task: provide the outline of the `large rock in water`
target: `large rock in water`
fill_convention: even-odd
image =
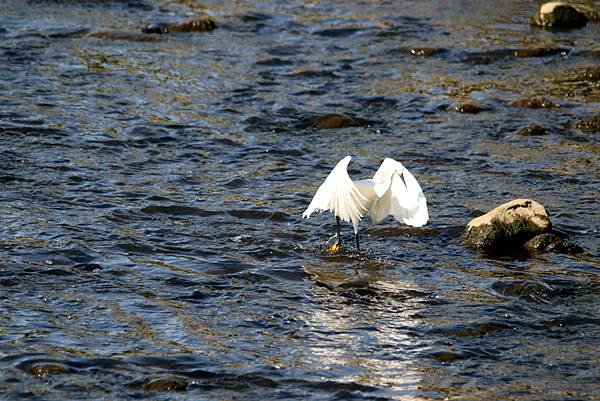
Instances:
[[[469,222],[462,236],[463,241],[470,247],[491,253],[500,254],[509,253],[521,248],[524,243],[533,237],[551,231],[551,224],[548,213],[542,205],[532,199],[517,199],[497,207],[483,216],[477,217]]]
[[[591,7],[583,4],[561,1],[551,1],[541,5],[540,9],[531,17],[531,24],[552,28],[564,29],[577,28],[584,26],[589,21],[598,22],[600,18],[598,11]]]

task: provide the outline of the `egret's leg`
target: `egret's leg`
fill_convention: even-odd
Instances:
[[[357,252],[359,255],[360,253],[359,240],[359,236],[357,232],[355,235],[356,244]]]
[[[327,251],[334,254],[339,252],[341,246],[340,225],[339,217],[336,216],[337,232],[335,236],[333,236],[328,240],[327,245],[328,246]],[[335,238],[335,242],[331,241]]]

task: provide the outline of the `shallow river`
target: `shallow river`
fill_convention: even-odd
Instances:
[[[600,393],[599,135],[575,129],[578,120],[600,113],[600,23],[561,33],[528,26],[536,1],[254,1],[98,1],[2,0],[0,12],[0,399],[123,399],[324,399],[597,400]],[[387,220],[376,226],[366,219],[361,225],[363,258],[355,256],[350,225],[343,225],[345,252],[329,256],[321,246],[336,230],[331,213],[300,219],[314,192],[336,162],[350,153],[352,177],[369,177],[385,156],[402,161],[420,181],[429,203],[430,222],[418,230]],[[500,204],[519,197],[531,197],[549,209],[553,225],[587,252],[577,255],[550,254],[494,258],[466,249],[458,239],[468,220]],[[143,23],[182,21],[206,13],[218,24],[214,31],[141,35]],[[318,118],[333,113],[355,118],[356,126],[319,130]],[[535,123],[545,128],[545,135],[525,136],[516,132]],[[469,102],[479,107],[480,113],[459,113],[454,107]],[[94,32],[129,32],[105,37]]]

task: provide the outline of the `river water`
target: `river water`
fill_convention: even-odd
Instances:
[[[574,31],[552,32],[528,26],[536,1],[259,1],[255,2],[115,0],[110,1],[4,0],[0,7],[0,397],[7,400],[122,399],[204,399],[597,400],[600,394],[599,136],[574,128],[579,119],[599,114],[600,24],[591,24]],[[431,221],[418,230],[387,220],[376,226],[366,219],[360,226],[365,257],[355,256],[350,225],[343,226],[345,251],[338,255],[325,254],[321,246],[336,230],[330,213],[300,219],[314,192],[333,166],[349,153],[351,177],[369,177],[386,156],[402,161],[419,180],[428,199]],[[458,239],[468,220],[502,203],[521,196],[535,199],[549,210],[553,225],[586,251],[579,255],[549,254],[493,258],[466,249]],[[183,21],[203,13],[217,21],[215,31],[142,36],[139,29],[145,22]],[[360,126],[315,129],[314,119],[333,113],[362,119]],[[517,131],[534,123],[543,126],[545,135],[522,136]],[[466,101],[483,109],[477,114],[454,111]],[[112,30],[136,34],[102,38],[90,34]],[[531,100],[549,103],[560,107],[532,107]]]

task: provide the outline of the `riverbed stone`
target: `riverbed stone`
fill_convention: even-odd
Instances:
[[[533,124],[528,126],[520,128],[517,132],[518,135],[523,136],[539,136],[547,134],[545,128],[537,124]]]
[[[544,97],[535,97],[531,98],[527,97],[528,98],[523,98],[517,99],[511,102],[511,106],[524,108],[535,109],[558,108],[562,106],[555,102]]]
[[[143,42],[152,42],[160,40],[156,37],[142,34],[138,32],[116,31],[99,31],[89,34],[90,37],[106,40],[120,41]]]
[[[541,83],[545,85],[541,88],[545,94],[561,99],[574,98],[584,103],[596,103],[600,102],[600,91],[598,90],[600,82],[600,65],[592,63],[583,64],[578,62],[578,65],[562,69],[551,69],[542,76]]]
[[[566,240],[553,233],[543,233],[532,238],[525,243],[523,247],[530,252],[552,252],[566,254],[578,254],[583,252],[583,249],[577,245]]]
[[[574,3],[568,2],[568,5],[576,9],[580,13],[584,15],[588,20],[589,22],[593,22],[595,23],[600,22],[600,11],[592,6],[585,4],[573,2]]]
[[[90,32],[89,28],[85,27],[80,27],[76,28],[62,28],[52,29],[44,33],[49,39],[64,39],[79,38],[89,33]]]
[[[367,121],[355,117],[338,114],[329,114],[317,117],[312,121],[313,127],[319,129],[329,129],[349,127],[363,126],[368,125]]]
[[[600,66],[596,65],[587,65],[573,68],[561,71],[551,76],[551,81],[559,83],[588,83],[597,84],[600,80]]]
[[[497,207],[491,211],[470,221],[467,226],[462,236],[464,242],[468,247],[491,253],[509,253],[518,249],[527,241],[537,235],[551,231],[551,224],[548,213],[542,205],[531,199],[516,199]]]
[[[147,24],[142,27],[142,32],[148,34],[161,34],[173,32],[208,32],[213,30],[217,27],[215,21],[208,17],[198,17],[187,21],[176,23],[169,23]]]
[[[569,51],[569,49],[562,47],[554,47],[550,48],[544,47],[533,47],[529,48],[514,49],[512,52],[513,56],[518,58],[541,57],[545,57],[554,55],[559,54],[567,54]]]
[[[64,364],[56,362],[36,362],[26,366],[25,370],[30,374],[36,376],[49,376],[69,373],[73,370],[70,367]]]
[[[588,117],[578,121],[575,125],[575,128],[583,132],[588,133],[600,133],[600,114],[594,116]]]
[[[588,19],[585,13],[581,12],[578,6],[572,3],[557,1],[553,1],[542,4],[540,8],[531,18],[530,22],[534,25],[551,28],[566,29],[577,28],[587,25]]]
[[[167,377],[162,377],[149,380],[142,385],[142,388],[147,391],[182,391],[186,389],[188,385],[187,380],[183,378],[172,376]]]
[[[485,107],[475,103],[469,102],[466,102],[458,104],[454,107],[454,110],[460,112],[460,113],[471,114],[477,114],[484,111],[488,110],[489,109]]]

